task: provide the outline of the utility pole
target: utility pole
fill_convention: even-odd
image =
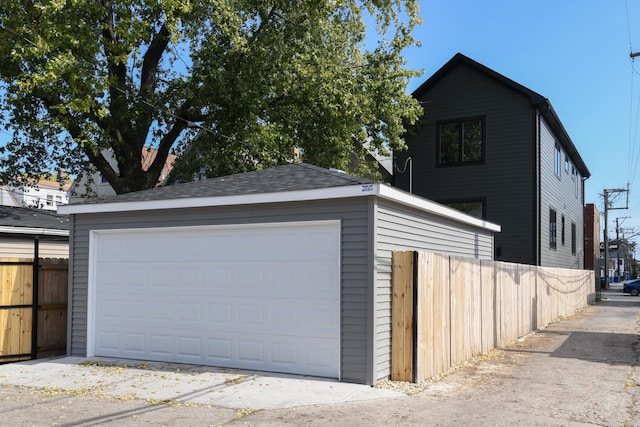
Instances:
[[[628,199],[629,183],[626,189],[604,189],[604,222],[605,220],[604,229],[604,245],[605,263],[604,268],[605,272],[605,280],[604,287],[608,289],[610,280],[609,271],[609,250],[608,227],[608,211],[618,209],[628,209]],[[627,192],[626,204],[624,208],[622,207],[609,207],[609,194],[614,193],[621,193],[623,192]]]
[[[627,219],[630,217],[617,217],[616,220],[616,239],[617,249],[616,253],[617,257],[617,262],[616,266],[617,272],[617,277],[618,277],[621,282],[622,278],[620,270],[620,256],[621,246],[619,233],[620,229],[620,225],[619,220],[622,219]]]

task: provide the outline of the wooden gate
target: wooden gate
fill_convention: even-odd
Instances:
[[[16,259],[2,258],[0,262],[0,363],[21,360],[26,360],[63,354],[66,352],[68,283],[68,260],[36,259]]]

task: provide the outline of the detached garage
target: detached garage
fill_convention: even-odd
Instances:
[[[69,355],[101,356],[197,364],[318,376],[373,385],[390,374],[391,344],[391,254],[393,250],[428,250],[483,259],[493,259],[493,234],[501,228],[388,186],[306,164],[294,164],[270,169],[170,186],[62,207],[59,212],[70,214],[71,248],[71,279]]]

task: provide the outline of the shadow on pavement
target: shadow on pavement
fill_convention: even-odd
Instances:
[[[575,331],[570,333],[561,346],[549,354],[552,357],[578,359],[588,361],[606,363],[612,365],[635,365],[637,362],[633,349],[638,339],[638,334],[633,334],[594,332]]]
[[[628,296],[630,295],[617,294],[618,298],[614,300],[608,299],[602,299],[596,303],[597,305],[611,307],[640,307],[640,298],[636,297]],[[607,297],[607,294],[603,294],[603,296]]]

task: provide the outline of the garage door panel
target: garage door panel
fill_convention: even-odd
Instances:
[[[157,357],[165,360],[169,358],[173,355],[173,339],[171,335],[167,334],[149,334],[149,353],[155,355]]]
[[[116,353],[120,351],[120,343],[119,345],[120,338],[120,334],[116,332],[102,332],[97,336],[98,348],[103,352],[109,352]]]
[[[146,343],[145,335],[142,331],[138,333],[129,333],[123,334],[122,338],[122,342],[123,350],[129,354],[135,354],[133,355],[143,356],[146,351],[145,341]]]
[[[117,336],[113,334],[101,334],[100,347],[102,356],[138,358],[160,361],[171,361],[212,365],[216,366],[264,370],[265,363],[281,372],[300,373],[301,369],[310,375],[327,376],[327,372],[331,372],[338,361],[338,355],[331,346],[326,346],[326,340],[300,337],[296,339],[285,339],[272,338],[265,340],[261,334],[229,334],[207,339],[192,335],[168,334],[157,331],[138,331]]]
[[[274,225],[254,227],[210,227],[111,231],[97,234],[95,245],[95,341],[95,355],[190,363],[335,377],[339,377],[340,331],[340,235],[338,222]]]

